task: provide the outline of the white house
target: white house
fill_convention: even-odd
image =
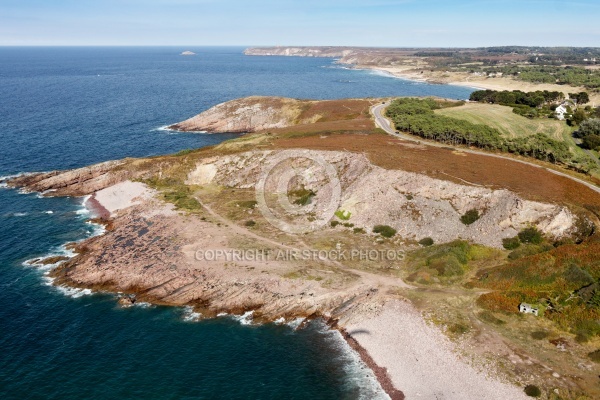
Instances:
[[[555,113],[557,119],[561,120],[565,120],[565,115],[567,112],[567,108],[566,104],[563,103],[556,108]]]
[[[532,314],[536,316],[538,316],[538,308],[536,308],[529,304],[525,303],[520,303],[519,306],[519,311],[522,313]]]

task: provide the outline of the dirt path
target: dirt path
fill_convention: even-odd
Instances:
[[[407,284],[400,278],[380,275],[348,267],[336,260],[322,260],[326,265],[336,267],[353,273],[361,277],[361,283],[381,288],[386,288],[399,287],[409,289],[415,289],[415,287]],[[208,213],[222,224],[230,228],[233,233],[248,237],[275,247],[293,251],[300,252],[298,248],[281,243],[264,236],[255,233],[238,225],[219,214],[204,202],[197,196],[195,196],[196,199]],[[301,241],[303,245],[303,249],[314,251],[312,248]]]

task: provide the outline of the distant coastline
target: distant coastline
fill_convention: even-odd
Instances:
[[[427,51],[432,54],[448,52],[448,49],[404,49],[349,47],[283,47],[263,47],[247,48],[243,54],[250,56],[322,57],[336,59],[336,63],[350,65],[355,69],[370,70],[378,70],[403,79],[434,84],[447,84],[477,89],[534,91],[539,90],[558,91],[563,93],[589,91],[591,102],[600,103],[600,93],[591,91],[581,86],[573,86],[550,83],[534,83],[499,75],[486,76],[473,73],[434,69],[428,62],[428,57],[414,55]],[[458,51],[467,49],[451,49]]]

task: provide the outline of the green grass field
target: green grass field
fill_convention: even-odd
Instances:
[[[514,137],[527,136],[539,133],[545,134],[556,140],[570,140],[573,129],[564,122],[552,119],[536,119],[532,120],[513,113],[511,107],[498,105],[477,103],[468,103],[459,107],[454,107],[437,110],[435,112],[441,115],[466,120],[472,123],[479,124],[484,124],[497,129],[507,137]]]
[[[575,157],[591,157],[597,160],[597,155],[593,152],[587,152],[579,147],[576,143],[572,135],[575,128],[568,126],[565,122],[547,118],[531,119],[518,115],[512,112],[512,107],[491,104],[473,103],[466,103],[465,105],[435,110],[437,114],[453,118],[465,120],[475,124],[483,124],[497,129],[500,133],[508,138],[512,138],[528,136],[540,133],[547,135],[553,139],[562,141],[568,144],[571,151]],[[596,170],[591,173],[593,177],[600,177],[600,170]]]

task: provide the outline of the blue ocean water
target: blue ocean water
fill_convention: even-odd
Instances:
[[[88,217],[82,210],[80,198],[45,198],[0,188],[0,399],[219,399],[341,399],[372,398],[378,396],[371,375],[335,332],[328,331],[317,322],[297,331],[285,325],[247,326],[228,318],[193,323],[187,310],[161,307],[135,307],[121,310],[110,294],[95,294],[53,287],[44,278],[43,271],[22,264],[30,258],[64,251],[60,245],[87,237],[97,228],[85,222]],[[471,91],[466,88],[418,83],[383,76],[367,71],[353,71],[336,66],[327,58],[245,57],[241,48],[189,48],[199,55],[182,58],[180,48],[0,48],[0,176],[23,172],[73,168],[111,159],[157,155],[215,144],[237,135],[175,134],[159,128],[187,118],[218,103],[247,95],[273,95],[316,99],[402,95],[433,95],[456,99],[467,98]]]

